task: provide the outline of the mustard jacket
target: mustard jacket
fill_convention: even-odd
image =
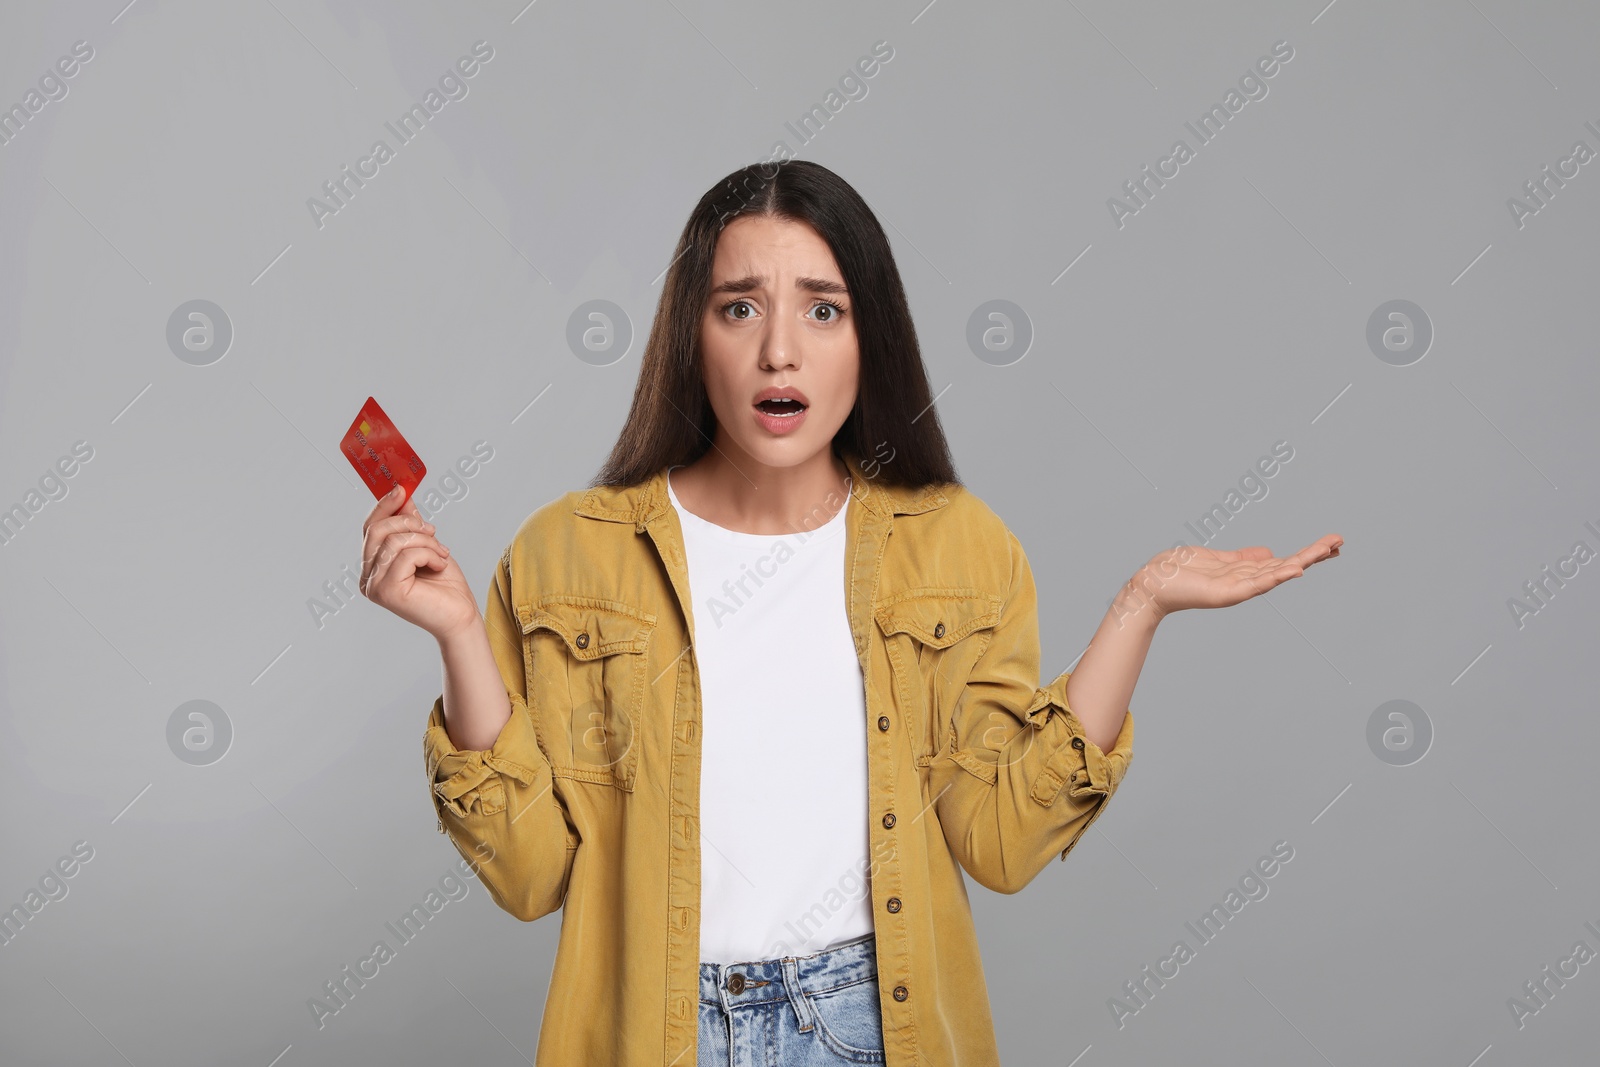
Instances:
[[[538,1066],[692,1067],[697,1058],[701,843],[698,828],[701,701],[683,537],[661,471],[639,486],[576,490],[538,509],[523,522],[496,568],[484,611],[488,631],[513,714],[489,751],[457,751],[444,728],[441,696],[433,705],[424,736],[427,775],[439,822],[502,909],[527,922],[566,906],[537,1048]],[[849,623],[864,676],[869,763],[871,886],[887,1067],[977,1067],[999,1063],[979,949],[961,871],[1000,894],[1019,892],[1058,854],[1064,861],[1121,782],[1131,760],[1132,713],[1109,753],[1090,742],[1066,702],[1067,671],[1042,688],[1035,583],[1020,542],[980,498],[954,484],[905,489],[878,483],[847,456],[853,482],[845,535]]]

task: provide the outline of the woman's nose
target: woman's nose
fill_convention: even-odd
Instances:
[[[792,322],[792,312],[786,308],[768,318],[761,339],[761,357],[764,364],[774,369],[793,366],[798,356],[798,326]]]

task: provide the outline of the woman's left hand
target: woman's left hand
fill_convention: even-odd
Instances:
[[[1261,594],[1290,579],[1301,575],[1313,564],[1338,555],[1344,539],[1338,534],[1328,534],[1288,557],[1276,558],[1264,545],[1231,550],[1215,550],[1200,546],[1181,546],[1156,555],[1135,577],[1129,585],[1151,598],[1158,618],[1187,608],[1214,608],[1234,605]]]

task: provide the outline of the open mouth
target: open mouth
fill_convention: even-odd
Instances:
[[[783,417],[791,417],[797,415],[805,410],[805,406],[797,401],[789,399],[771,399],[758,402],[755,406],[766,414]]]

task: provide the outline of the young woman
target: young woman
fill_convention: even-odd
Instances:
[[[438,639],[445,675],[423,739],[437,819],[502,908],[525,921],[564,909],[539,1042],[539,1065],[839,1064],[965,1067],[999,1062],[963,873],[996,892],[1017,893],[1058,854],[1063,861],[1122,781],[1132,754],[1131,696],[1158,621],[1177,609],[1226,606],[1259,595],[1340,549],[1333,533],[1283,559],[1260,547],[1225,552],[1187,546],[1158,554],[1123,587],[1077,667],[1041,687],[1036,588],[1022,544],[955,475],[889,243],[870,209],[842,178],[810,161],[743,167],[703,196],[687,223],[667,278],[624,429],[595,481],[534,511],[499,559],[482,613],[460,569],[409,500],[383,499],[364,522],[363,593]]]

